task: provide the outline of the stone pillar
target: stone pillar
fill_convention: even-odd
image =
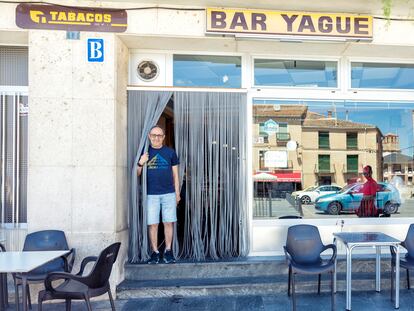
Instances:
[[[117,283],[121,280],[127,247],[126,159],[126,94],[128,59],[128,50],[115,34],[101,33],[80,33],[80,40],[67,40],[65,31],[43,31],[35,30],[29,32],[29,162],[28,185],[28,232],[47,229],[59,229],[65,232],[69,240],[70,246],[77,249],[77,264],[87,255],[96,255],[106,246],[116,241],[122,241],[122,246],[116,269],[112,273],[112,282]],[[87,38],[104,38],[104,63],[92,63],[87,60]]]

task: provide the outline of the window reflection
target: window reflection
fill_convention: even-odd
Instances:
[[[351,84],[352,88],[372,88],[395,89],[414,89],[414,64],[402,64],[380,63],[374,63],[352,62],[351,65],[351,74],[352,80]]]
[[[205,87],[241,88],[241,57],[235,56],[194,55],[173,55],[173,80],[174,86]]]
[[[261,59],[254,59],[254,81],[256,86],[285,86],[308,87],[337,87],[337,62],[329,61],[318,61],[296,60]]]
[[[413,154],[413,135],[414,103],[384,103],[340,101],[336,102],[263,100],[255,99],[253,105],[253,162],[254,218],[276,218],[289,215],[296,215],[308,218],[345,217],[356,217],[355,210],[359,206],[361,198],[353,192],[360,187],[362,167],[370,164],[373,169],[373,177],[379,184],[376,205],[391,212],[391,217],[414,217]]]

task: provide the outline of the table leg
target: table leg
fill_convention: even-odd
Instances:
[[[23,311],[27,311],[27,274],[23,273],[21,274],[22,280],[22,309]]]
[[[7,306],[6,305],[5,298],[6,300],[5,291],[5,287],[4,289],[5,284],[4,279],[4,273],[0,274],[0,311],[4,311]]]
[[[336,295],[337,289],[337,274],[336,276],[337,268],[337,258],[335,258],[334,268],[333,277],[333,290]],[[337,241],[335,237],[333,241],[335,246],[337,247]]]
[[[379,292],[380,292],[381,288],[379,287],[381,287],[380,282],[381,284],[381,268],[380,270],[381,262],[381,248],[380,246],[376,246],[376,291]]]
[[[396,282],[395,287],[395,309],[398,309],[399,307],[399,295],[400,277],[400,258],[399,249],[399,245],[397,244],[395,248],[396,250],[396,263],[395,261],[396,266],[395,273],[396,273],[395,282]]]
[[[352,279],[351,275],[352,271],[352,247],[347,247],[346,250],[346,261],[347,259],[346,267],[347,271],[346,272],[346,310],[351,310],[351,287]]]

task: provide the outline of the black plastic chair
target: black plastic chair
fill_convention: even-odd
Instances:
[[[63,272],[53,272],[49,273],[45,280],[45,290],[39,292],[38,301],[38,310],[42,311],[42,303],[47,300],[62,299],[66,300],[66,310],[71,311],[71,300],[85,300],[88,310],[92,310],[90,302],[90,298],[96,297],[108,293],[112,310],[114,311],[115,307],[110,288],[109,279],[113,265],[117,257],[121,243],[117,242],[109,246],[102,251],[98,257],[92,256],[84,258],[81,264],[79,273],[75,275]],[[87,263],[96,261],[91,271],[87,276],[82,276]],[[65,281],[56,287],[53,287],[52,282],[57,281]]]
[[[336,247],[334,244],[324,245],[321,240],[318,228],[311,225],[296,225],[288,228],[287,240],[284,249],[289,268],[288,283],[288,293],[289,297],[292,285],[292,290],[293,310],[296,310],[295,277],[298,274],[303,274],[318,275],[318,295],[320,292],[321,273],[331,273],[331,298],[332,310],[334,310],[335,304],[335,298],[333,286],[335,269],[335,261],[337,253]],[[330,259],[326,260],[321,258],[321,253],[329,249],[332,249],[332,255]]]
[[[66,237],[63,231],[55,230],[44,230],[31,233],[26,236],[23,248],[23,251],[45,251],[68,250],[69,249]],[[71,272],[75,258],[75,249],[71,248],[69,253],[65,256],[66,260],[58,258],[30,272],[27,276],[27,283],[42,283],[45,279],[48,273],[54,271]],[[19,305],[19,288],[22,284],[20,274],[17,273],[13,274],[15,288],[16,307]],[[31,302],[29,284],[27,288],[29,309],[31,309]]]
[[[410,289],[410,281],[409,270],[414,268],[414,224],[411,224],[409,228],[405,240],[399,244],[407,250],[406,256],[400,258],[400,267],[405,268],[406,270],[407,285],[407,289]],[[395,293],[394,292],[394,277],[396,265],[396,253],[393,247],[390,247],[391,255],[391,294]]]
[[[7,277],[7,273],[0,273],[0,283],[1,281],[0,288],[1,288],[0,295],[0,305],[1,305],[0,309],[3,310],[7,308],[8,306],[8,296]],[[0,252],[5,252],[6,250],[4,245],[0,243]]]

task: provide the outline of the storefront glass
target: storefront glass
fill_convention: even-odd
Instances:
[[[202,55],[173,55],[173,82],[174,86],[201,87],[212,87],[235,88],[241,88],[241,57],[235,56],[224,56]]]
[[[298,60],[263,59],[254,59],[254,84],[257,86],[279,86],[302,87],[330,87],[335,88],[338,86],[337,81],[337,62],[333,61],[320,61]]]
[[[412,182],[413,172],[414,137],[413,133],[414,103],[383,102],[329,101],[298,101],[253,99],[253,106],[253,209],[253,214],[255,219],[276,218],[287,216],[298,216],[309,218],[357,217],[355,211],[360,205],[362,194],[357,192],[364,180],[361,173],[364,166],[369,164],[373,169],[373,178],[379,183],[376,198],[376,204],[382,214],[387,214],[393,217],[414,217],[414,187]],[[281,130],[289,139],[279,139]]]
[[[398,89],[414,89],[414,64],[404,64],[382,63],[360,62],[351,62],[351,73],[352,79],[351,84],[352,88]]]

